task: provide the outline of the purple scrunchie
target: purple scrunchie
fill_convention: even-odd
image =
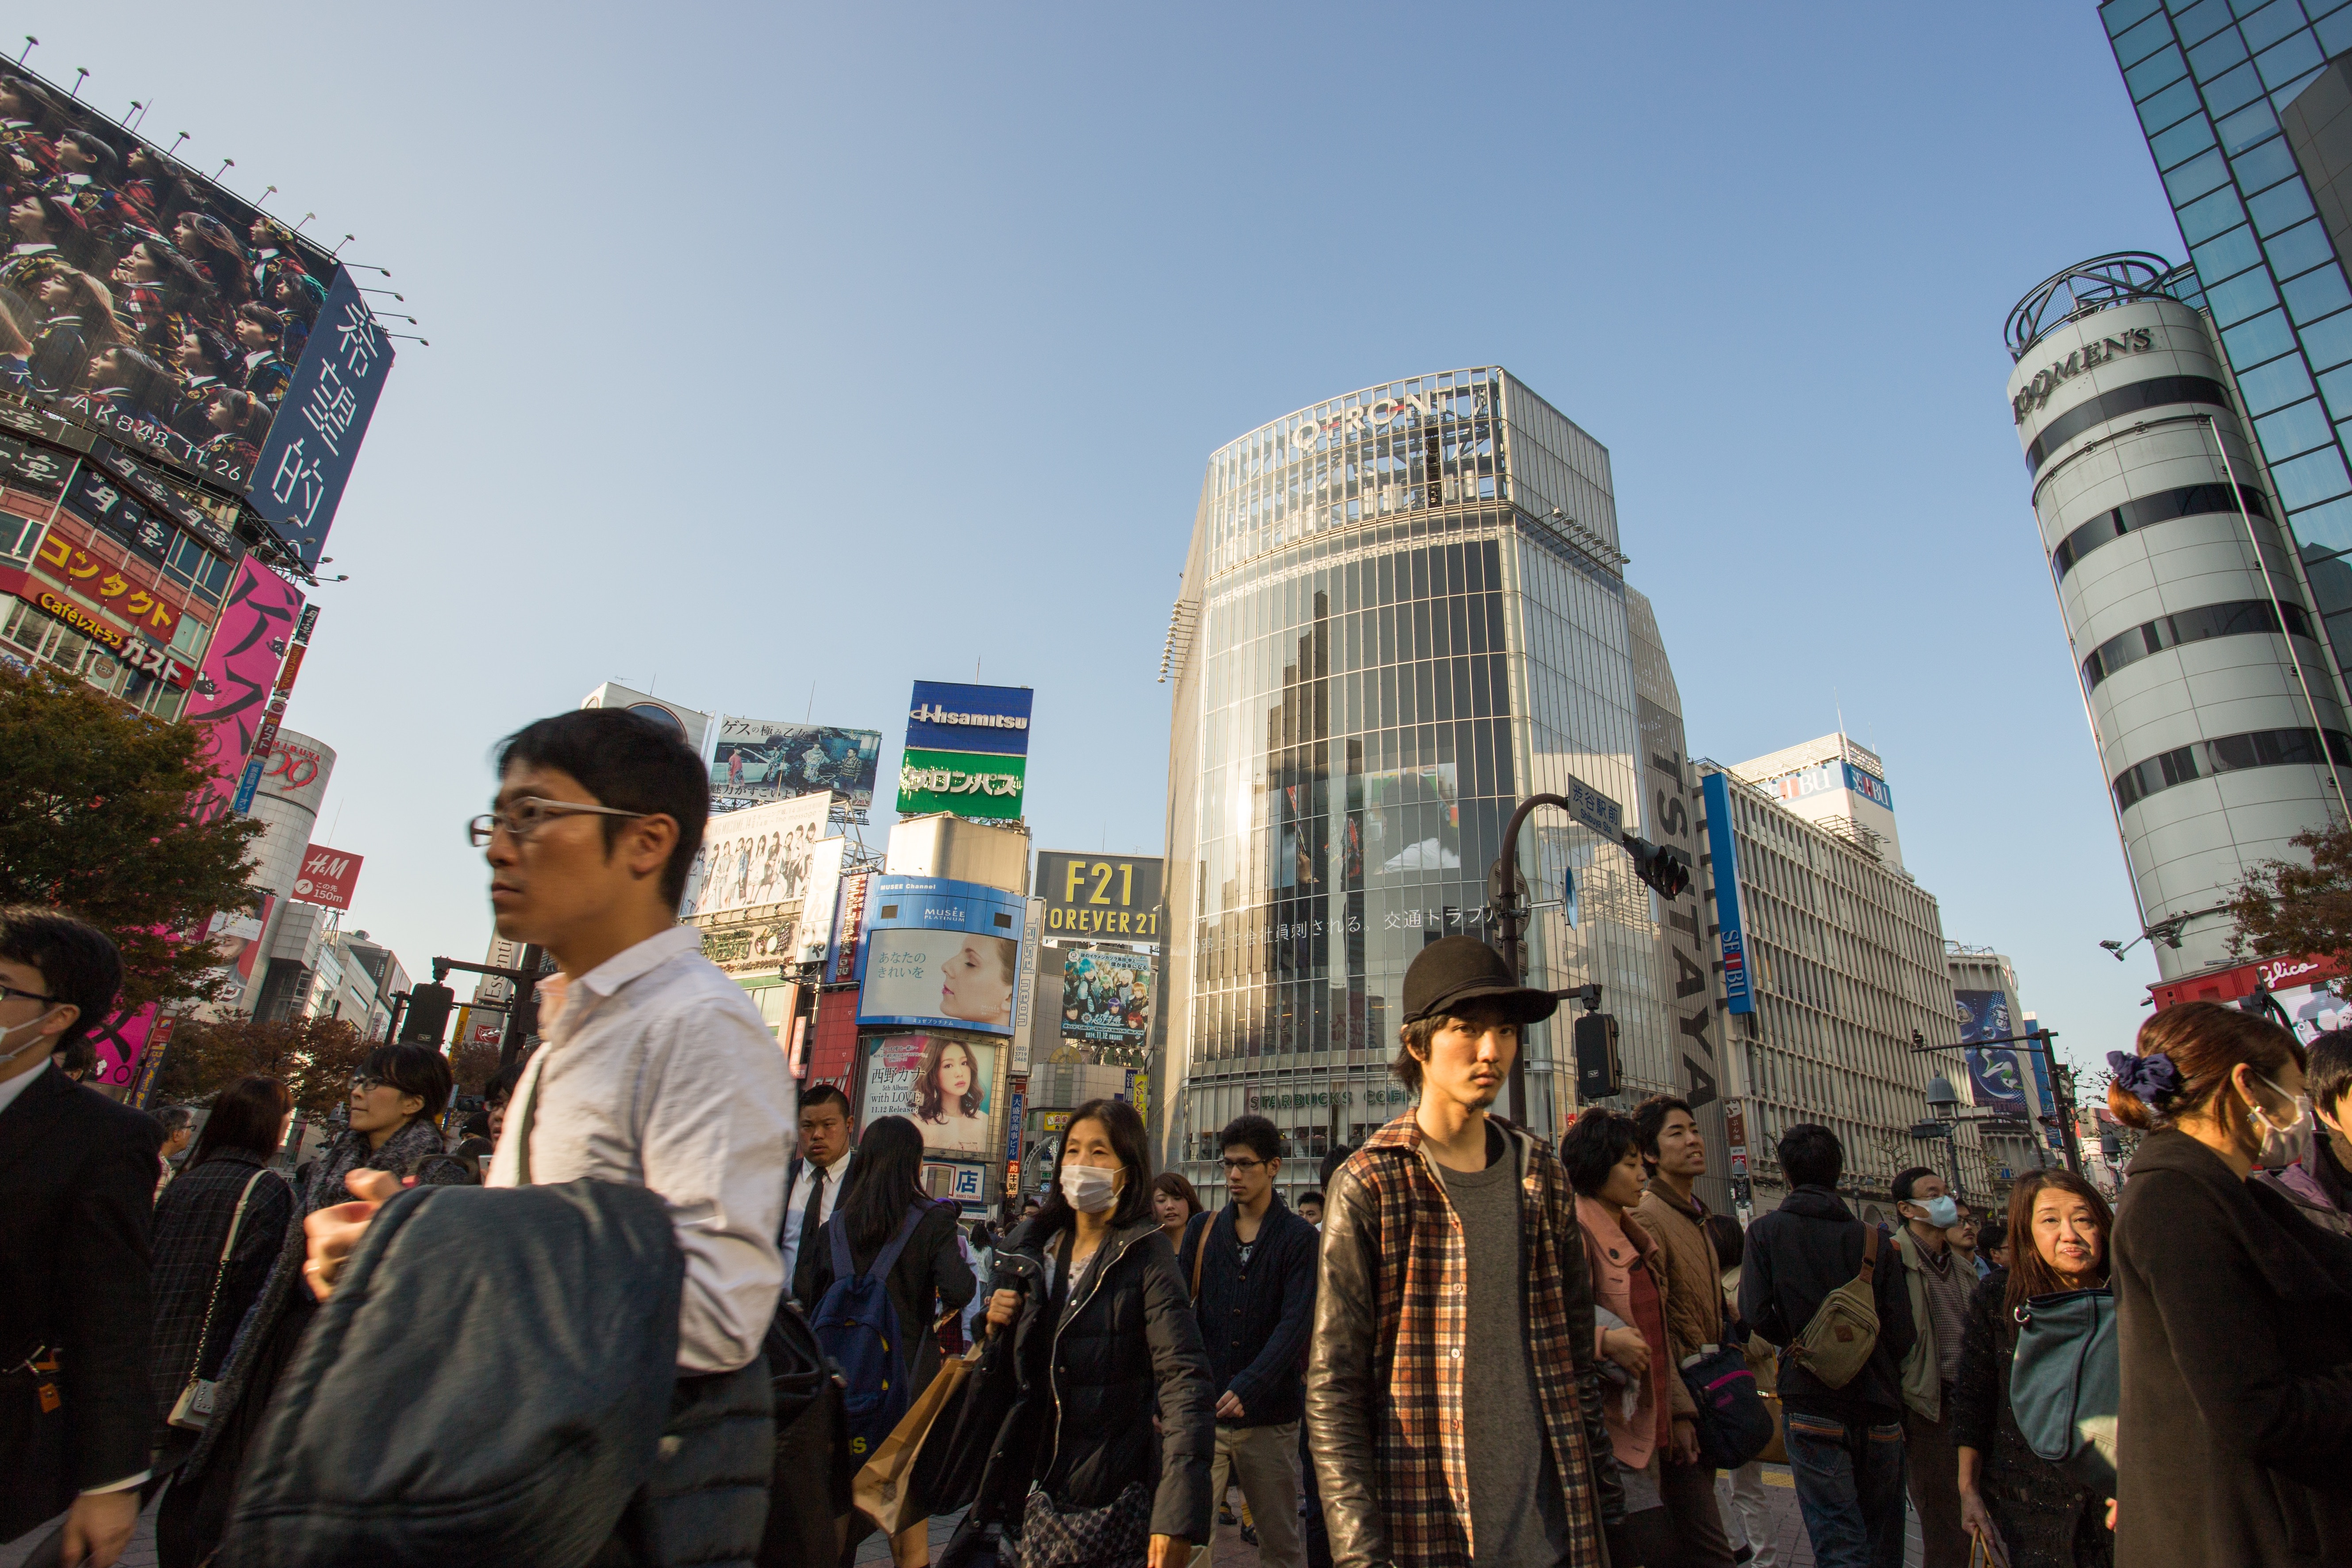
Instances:
[[[2106,1058],[2116,1083],[2156,1112],[2161,1115],[2164,1101],[2176,1094],[2181,1087],[2180,1076],[2168,1056],[2161,1052],[2138,1057],[2119,1051],[2111,1051]]]

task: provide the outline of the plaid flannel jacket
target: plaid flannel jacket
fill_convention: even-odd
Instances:
[[[1466,1325],[1465,1255],[1460,1223],[1429,1160],[1414,1116],[1409,1111],[1374,1133],[1337,1173],[1327,1215],[1322,1283],[1308,1377],[1308,1426],[1337,1560],[1345,1566],[1376,1563],[1469,1568],[1475,1557],[1464,1425],[1463,1347]],[[1509,1136],[1520,1173],[1524,1304],[1537,1398],[1572,1536],[1564,1564],[1599,1568],[1606,1559],[1579,1370],[1591,1359],[1593,1317],[1580,1233],[1566,1173],[1547,1144],[1496,1118]],[[1370,1476],[1353,1474],[1367,1437],[1371,1450]],[[1345,1234],[1333,1221],[1340,1209],[1350,1211]]]

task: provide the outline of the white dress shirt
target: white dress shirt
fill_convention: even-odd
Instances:
[[[848,1164],[856,1151],[846,1149],[832,1164],[820,1168],[811,1162],[803,1162],[785,1206],[782,1248],[786,1295],[792,1293],[812,1183],[818,1180],[821,1169],[825,1184],[819,1213],[820,1226],[833,1216],[845,1183]]]
[[[53,1058],[44,1058],[37,1066],[0,1083],[0,1110],[4,1110],[10,1104],[44,1072],[54,1069]]]
[[[526,1066],[486,1185],[518,1184],[518,1139],[527,1104],[530,1109],[531,1176],[539,1184],[596,1178],[648,1187],[668,1201],[684,1264],[677,1364],[691,1373],[732,1371],[758,1354],[785,1279],[777,1243],[785,1170],[796,1123],[796,1092],[776,1040],[742,989],[699,954],[699,931],[677,926],[640,942],[572,982],[548,1038]]]

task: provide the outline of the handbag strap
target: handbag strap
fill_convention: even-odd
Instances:
[[[252,1190],[268,1171],[264,1167],[255,1171],[241,1192],[214,1276],[201,1328],[195,1357],[191,1365],[190,1378],[193,1382],[200,1375],[215,1315],[219,1290],[230,1259]]]
[[[1203,1221],[1195,1245],[1191,1279],[1191,1299],[1197,1308],[1201,1293],[1202,1268],[1209,1231],[1213,1226],[1214,1216],[1204,1212],[1202,1217]]]

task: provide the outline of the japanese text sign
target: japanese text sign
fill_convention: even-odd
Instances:
[[[306,565],[315,567],[393,359],[391,348],[346,269],[339,269],[256,465],[249,498],[254,507],[300,554]]]

